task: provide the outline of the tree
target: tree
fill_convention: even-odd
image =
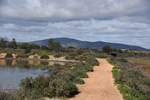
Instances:
[[[17,47],[17,43],[14,37],[10,43],[10,47],[14,49],[18,48]]]
[[[21,43],[17,45],[19,46],[18,47],[22,49],[31,49],[29,50],[34,49],[40,49],[40,46],[35,44],[27,43]]]
[[[112,48],[108,45],[106,47],[105,45],[102,49],[103,52],[107,53],[111,53],[112,52]]]
[[[6,48],[8,43],[7,39],[3,38],[0,38],[0,47],[5,48]]]
[[[17,47],[17,43],[15,39],[13,37],[12,41],[8,42],[8,47],[11,48],[16,49]]]

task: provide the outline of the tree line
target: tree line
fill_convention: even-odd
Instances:
[[[62,47],[59,43],[54,41],[51,39],[48,41],[48,45],[47,46],[32,44],[34,43],[21,42],[17,42],[15,38],[14,38],[11,40],[5,39],[7,38],[0,38],[0,48],[4,48],[19,49],[24,49],[28,50],[29,48],[29,50],[34,49],[45,49],[49,50],[47,49],[52,50],[58,50],[62,48]]]

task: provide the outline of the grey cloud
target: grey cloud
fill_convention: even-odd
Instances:
[[[141,45],[145,47],[150,48],[149,44],[150,42],[149,40],[150,36],[150,24],[138,22],[134,22],[119,20],[115,19],[111,20],[97,20],[93,19],[91,20],[84,20],[76,21],[56,22],[49,22],[44,24],[38,25],[27,26],[22,25],[22,26],[15,24],[9,23],[11,24],[2,24],[0,30],[3,30],[3,36],[7,37],[6,36],[10,37],[13,35],[8,36],[8,34],[10,34],[14,33],[16,36],[18,40],[27,41],[31,41],[31,36],[32,38],[32,40],[36,40],[54,37],[71,37],[84,40],[95,41],[101,40],[105,41],[122,43],[133,44]],[[21,35],[25,36],[27,38],[20,38]]]
[[[96,41],[100,40],[104,41],[131,44],[142,46],[150,48],[150,17],[150,0],[92,0],[0,0],[0,37],[7,37],[11,38],[13,37],[20,41],[27,41],[36,40],[54,37],[69,37],[83,40]]]
[[[56,19],[60,18],[63,19],[71,19],[90,18],[104,18],[129,15],[140,15],[148,10],[149,10],[149,1],[147,0],[132,0],[132,3],[131,0],[62,0],[64,1],[60,0],[5,0],[5,2],[0,6],[1,12],[1,16],[5,16],[18,18],[31,19],[45,19],[45,18],[53,20]]]

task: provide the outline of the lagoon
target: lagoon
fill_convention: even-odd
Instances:
[[[43,68],[44,64],[43,66],[41,65],[40,65],[37,67],[33,65],[31,65],[25,62],[25,63],[22,62],[24,61],[19,62],[21,61],[4,61],[4,60],[2,61],[1,59],[0,63],[1,61],[0,66],[0,90],[3,91],[16,90],[18,88],[21,81],[21,80],[26,78],[27,77],[32,77],[34,78],[40,75],[48,75],[48,70],[47,68]],[[26,64],[24,67],[23,63],[24,64]],[[20,65],[21,63],[22,63],[22,65]],[[39,67],[42,66],[41,68]]]

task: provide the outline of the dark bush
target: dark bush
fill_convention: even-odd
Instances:
[[[13,58],[13,55],[11,53],[7,53],[6,56],[6,58]]]
[[[62,57],[62,54],[61,53],[58,53],[53,56],[57,58]]]
[[[107,45],[103,47],[102,50],[104,53],[108,53],[108,54],[112,52],[112,50],[111,46]]]
[[[114,57],[117,57],[117,53],[112,52],[110,55]]]
[[[47,55],[43,55],[39,58],[44,59],[49,59],[49,56]]]

